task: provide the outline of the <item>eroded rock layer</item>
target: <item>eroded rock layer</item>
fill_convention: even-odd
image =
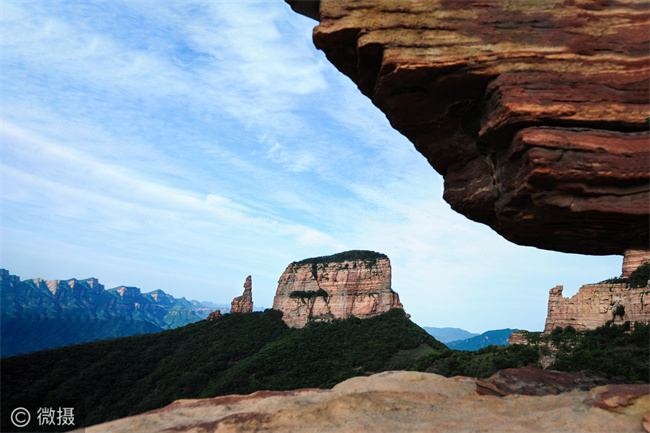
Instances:
[[[230,313],[249,313],[253,311],[252,290],[252,277],[249,275],[246,280],[244,286],[244,292],[242,296],[236,297],[232,300],[231,306]]]
[[[486,224],[512,242],[558,251],[588,254],[622,254],[629,249],[647,249],[649,226],[650,135],[648,131],[650,57],[648,53],[650,13],[647,0],[606,1],[558,0],[504,2],[477,0],[323,0],[319,2],[289,2],[295,10],[321,20],[313,35],[315,45],[385,113],[393,126],[407,137],[445,179],[444,199],[457,211],[473,220]]]
[[[434,374],[414,372],[386,372],[367,377],[356,377],[338,384],[331,390],[307,389],[279,392],[261,391],[248,395],[235,395],[199,400],[179,400],[162,409],[86,428],[86,433],[155,432],[273,432],[312,433],[345,432],[365,433],[402,432],[486,432],[513,433],[566,432],[644,432],[644,415],[650,403],[647,385],[607,385],[584,391],[563,392],[577,387],[574,373],[553,374],[529,369],[525,374],[515,372],[481,381],[478,387],[474,380],[462,377],[449,379]],[[486,390],[509,397],[475,395]],[[549,390],[544,397],[531,396],[544,389]],[[517,382],[514,388],[510,381],[514,377]]]
[[[646,262],[650,262],[650,251],[646,250],[629,250],[625,251],[623,263],[622,268],[622,278],[627,278],[640,266]]]
[[[549,333],[556,327],[562,327],[573,326],[576,330],[593,329],[602,326],[608,321],[620,324],[626,321],[650,323],[650,287],[631,288],[625,283],[602,283],[584,285],[579,290],[577,294],[569,298],[563,298],[563,286],[558,286],[550,290],[548,310],[544,333]]]
[[[283,312],[283,319],[290,327],[303,328],[308,321],[329,321],[333,319],[344,319],[354,316],[360,318],[372,317],[388,311],[392,308],[403,308],[398,295],[391,287],[391,268],[389,259],[385,255],[368,251],[351,251],[330,256],[308,259],[290,264],[280,278],[273,304],[273,309]]]

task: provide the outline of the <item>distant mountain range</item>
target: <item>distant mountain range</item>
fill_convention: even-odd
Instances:
[[[231,306],[176,298],[160,290],[143,293],[136,287],[121,286],[106,290],[96,278],[46,281],[38,278],[21,281],[19,276],[11,275],[7,269],[0,269],[1,341],[0,356],[7,356],[103,339],[157,332],[182,326],[205,319],[209,313],[217,309],[225,314]]]
[[[511,333],[517,329],[509,329],[493,330],[480,334],[471,333],[459,328],[446,328],[424,327],[424,329],[431,335],[451,349],[470,351],[474,351],[492,345],[508,345],[508,339]]]
[[[480,335],[459,328],[447,327],[440,328],[434,327],[423,327],[429,334],[433,336],[439,341],[443,343],[466,339]]]

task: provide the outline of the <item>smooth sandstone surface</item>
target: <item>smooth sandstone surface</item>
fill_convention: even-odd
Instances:
[[[288,1],[295,10],[320,21],[313,33],[314,44],[384,112],[394,128],[406,136],[445,179],[444,199],[457,211],[475,221],[487,224],[507,239],[518,244],[565,252],[601,255],[622,254],[629,249],[648,249],[650,201],[650,139],[648,118],[650,110],[650,11],[647,0],[598,1],[584,0],[487,1],[483,0],[346,0]]]
[[[505,397],[477,395],[474,380],[467,378],[445,378],[436,374],[413,372],[384,372],[372,376],[349,379],[329,390],[310,389],[280,392],[261,391],[247,396],[229,396],[200,400],[179,400],[165,408],[87,428],[87,433],[158,432],[269,432],[314,433],[343,432],[366,433],[423,432],[497,432],[501,433],[578,432],[601,433],[622,432],[643,432],[644,413],[650,408],[650,399],[645,391],[639,387],[626,389],[625,397],[621,397],[615,386],[601,387],[592,392],[576,391],[538,397],[522,395],[509,395]],[[601,407],[595,406],[594,401],[607,401]]]

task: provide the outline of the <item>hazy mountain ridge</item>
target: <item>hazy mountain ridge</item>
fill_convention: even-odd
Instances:
[[[474,351],[491,345],[502,346],[508,345],[508,336],[517,329],[490,330],[480,334],[473,333],[459,328],[446,327],[442,328],[430,327],[423,327],[428,333],[444,344],[449,348],[457,350]]]
[[[423,327],[428,333],[436,338],[439,342],[446,343],[471,338],[479,335],[480,334],[470,332],[460,328],[446,327],[438,328],[440,327]]]
[[[491,345],[502,346],[508,345],[508,339],[511,333],[518,329],[511,329],[507,328],[505,329],[487,331],[479,335],[470,338],[444,343],[448,347],[451,349],[469,351],[474,351]]]
[[[176,298],[160,290],[143,293],[138,287],[121,286],[106,290],[96,278],[60,280],[46,280],[35,278],[22,281],[18,276],[10,275],[8,270],[0,268],[0,296],[2,324],[2,357],[102,339],[149,333],[174,328],[205,319],[209,313],[218,308],[223,312],[229,311],[230,306]],[[25,332],[31,336],[25,339]]]

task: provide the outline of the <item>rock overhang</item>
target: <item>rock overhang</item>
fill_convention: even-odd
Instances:
[[[473,220],[484,223],[514,243],[565,252],[600,255],[622,254],[629,249],[648,249],[650,210],[650,135],[648,131],[650,56],[648,51],[650,14],[645,1],[614,2],[558,1],[527,2],[443,1],[323,1],[317,2],[289,2],[294,10],[321,21],[314,31],[314,43],[340,71],[347,75],[387,116],[393,127],[409,138],[445,180],[444,198],[455,210]]]

